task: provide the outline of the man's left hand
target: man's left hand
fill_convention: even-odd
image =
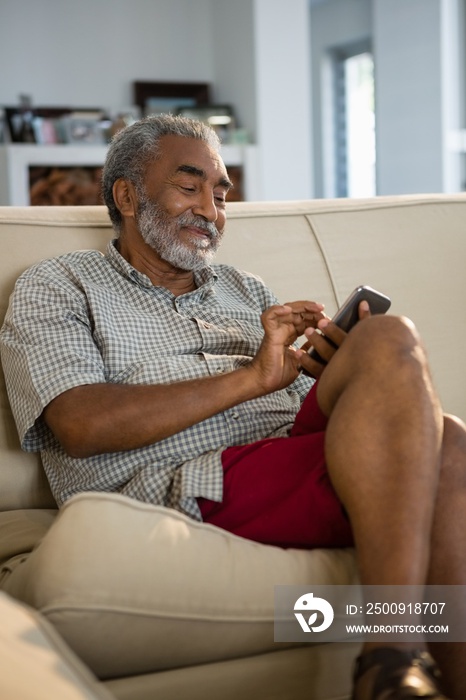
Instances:
[[[308,340],[297,353],[301,367],[311,376],[316,378],[320,376],[325,368],[344,341],[348,334],[342,330],[328,318],[321,318],[317,324],[317,331],[312,326],[305,329],[304,333]],[[362,301],[359,306],[359,321],[371,315],[369,306],[367,301]],[[308,353],[311,348],[315,348],[322,359],[323,364],[310,357]]]

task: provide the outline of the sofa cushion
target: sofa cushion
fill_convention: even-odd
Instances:
[[[13,571],[3,584],[4,589],[40,610],[54,625],[66,641],[100,678],[110,678],[252,655],[283,647],[273,643],[274,585],[305,585],[311,582],[347,584],[356,582],[353,550],[288,550],[258,544],[233,535],[213,526],[194,521],[173,510],[139,502],[116,494],[86,493],[75,496],[67,502],[35,551]]]
[[[56,508],[56,503],[51,493],[49,485],[38,454],[25,453],[21,449],[17,432],[6,391],[3,372],[0,372],[0,511],[30,508],[34,509],[43,508]]]
[[[91,674],[57,634],[53,627],[36,612],[0,592],[0,655],[2,671],[0,675],[0,696],[5,699],[38,700],[44,698],[67,700],[111,700],[112,696]]]
[[[2,535],[0,539],[0,565],[6,569],[10,566],[8,563],[11,559],[26,555],[36,546],[46,533],[53,522],[58,511],[52,509],[48,510],[42,509],[28,509],[26,510],[16,510],[0,512],[0,531]]]
[[[88,248],[104,250],[108,240],[113,236],[111,226],[105,206],[63,207],[0,207],[0,233],[3,249],[9,253],[0,257],[0,325],[3,320],[16,279],[27,268],[41,260],[74,250]],[[56,506],[41,464],[39,455],[21,452],[18,436],[6,393],[3,374],[0,370],[0,409],[1,413],[0,430],[0,510],[27,508],[51,508]]]

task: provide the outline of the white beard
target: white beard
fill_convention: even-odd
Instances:
[[[143,240],[156,251],[160,257],[178,269],[194,271],[209,265],[215,254],[221,242],[222,234],[213,223],[208,222],[203,218],[186,213],[176,217],[169,217],[159,205],[151,201],[145,196],[140,196],[140,200],[136,220]],[[179,231],[184,226],[194,226],[204,230],[209,238],[205,239],[193,239],[189,245],[179,240]]]

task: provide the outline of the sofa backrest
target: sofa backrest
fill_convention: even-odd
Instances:
[[[38,261],[76,249],[97,248],[103,250],[111,236],[111,227],[104,207],[0,207],[0,244],[2,253],[0,257],[0,323],[2,323],[16,278],[26,269]],[[53,507],[55,504],[42,468],[39,455],[28,454],[21,451],[18,437],[5,389],[3,371],[0,375],[0,405],[1,409],[0,432],[0,511],[21,508]]]
[[[466,419],[466,375],[465,371],[466,327],[463,302],[466,298],[466,276],[464,272],[466,257],[466,195],[426,195],[373,198],[369,200],[318,200],[291,202],[230,204],[227,232],[216,260],[243,268],[260,275],[283,302],[303,298],[325,302],[327,312],[331,315],[356,285],[363,284],[374,286],[393,298],[392,312],[411,316],[423,335],[430,358],[435,381],[446,410]],[[96,248],[102,250],[113,235],[105,207],[0,207],[0,323],[3,319],[15,280],[22,271],[39,260],[77,249]],[[0,386],[2,417],[0,424],[0,510],[33,507],[49,507],[54,504],[38,456],[21,453],[2,378]]]

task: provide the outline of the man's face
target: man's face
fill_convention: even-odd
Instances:
[[[161,152],[159,157],[147,167],[144,192],[138,191],[139,205],[137,215],[138,228],[145,242],[152,247],[159,256],[178,269],[195,270],[209,264],[221,241],[226,219],[225,200],[230,184],[224,164],[218,154],[202,141],[176,136],[166,136],[161,139]]]

